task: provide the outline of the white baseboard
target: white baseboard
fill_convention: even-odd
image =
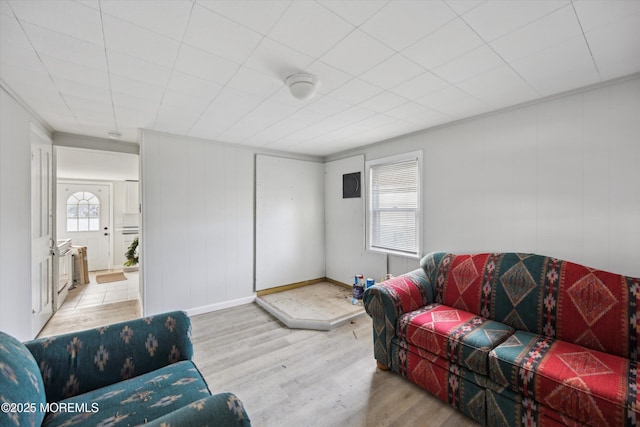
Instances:
[[[251,296],[209,305],[197,307],[185,310],[189,316],[192,316],[212,312],[224,309],[238,306],[254,302],[256,298],[255,294]]]

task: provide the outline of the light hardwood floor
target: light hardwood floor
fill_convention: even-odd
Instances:
[[[376,426],[419,427],[465,427],[477,424],[431,395],[398,375],[377,370],[373,357],[372,326],[370,318],[365,314],[348,323],[330,331],[320,331],[289,329],[258,305],[254,303],[192,317],[194,352],[194,360],[206,380],[212,392],[230,391],[238,395],[244,403],[253,425],[258,427],[319,426],[372,427]],[[62,311],[56,314],[55,321],[41,336],[74,331],[139,317],[136,306],[128,302]]]
[[[287,328],[254,303],[238,307],[192,317],[195,361],[213,392],[230,391],[238,395],[245,405],[253,424],[257,426],[443,426],[477,426],[474,422],[423,390],[396,374],[377,370],[373,356],[372,327],[370,318],[365,315],[329,332]]]

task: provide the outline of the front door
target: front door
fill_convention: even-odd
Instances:
[[[70,183],[59,182],[57,188],[57,234],[59,239],[71,239],[73,246],[87,246],[88,271],[105,270],[110,268],[110,252],[111,242],[110,219],[110,188],[108,184],[74,182]]]
[[[31,130],[31,195],[32,267],[31,277],[32,299],[32,332],[35,337],[53,314],[53,265],[52,210],[52,141],[32,125]]]

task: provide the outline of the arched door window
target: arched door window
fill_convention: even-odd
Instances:
[[[100,229],[100,200],[96,195],[87,191],[82,192],[77,192],[71,195],[67,200],[67,232],[82,231],[96,231]]]

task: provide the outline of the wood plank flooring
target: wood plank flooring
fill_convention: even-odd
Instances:
[[[254,303],[192,317],[194,352],[194,361],[207,381],[211,392],[230,391],[238,395],[243,402],[254,426],[261,427],[313,426],[386,427],[457,427],[478,426],[473,421],[418,387],[396,374],[377,370],[373,356],[372,327],[370,318],[365,314],[331,331],[317,331],[287,328],[265,310]],[[103,306],[60,311],[54,317],[55,323],[47,325],[40,336],[69,332],[139,317],[139,308],[129,303],[119,303]]]
[[[97,327],[104,325],[133,319],[141,317],[141,312],[139,300],[130,300],[128,301],[99,305],[88,307],[84,307],[60,310],[51,318],[39,334],[37,338],[40,338]]]
[[[244,404],[254,426],[423,426],[427,427],[472,426],[478,425],[454,409],[398,375],[377,370],[373,356],[371,319],[366,315],[331,331],[290,330],[254,303],[238,307],[192,317],[195,361],[213,392],[230,391],[238,395]]]

